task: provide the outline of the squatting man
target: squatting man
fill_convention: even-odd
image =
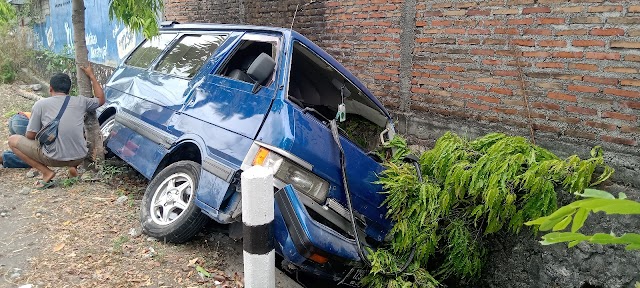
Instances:
[[[69,176],[74,177],[78,176],[77,167],[82,163],[88,152],[87,143],[84,134],[84,117],[87,112],[93,111],[105,103],[104,92],[94,74],[92,67],[90,66],[80,68],[90,79],[95,98],[89,98],[80,96],[76,97],[70,96],[67,107],[62,113],[58,127],[58,134],[54,142],[49,145],[42,145],[35,139],[38,132],[55,118],[61,110],[71,88],[71,79],[67,74],[61,73],[55,74],[50,80],[50,97],[37,101],[32,108],[25,135],[16,134],[9,136],[8,144],[12,151],[3,151],[0,161],[5,168],[19,168],[32,167],[38,170],[43,178],[35,183],[36,188],[43,189],[56,185],[53,180],[56,175],[49,167],[69,167]]]

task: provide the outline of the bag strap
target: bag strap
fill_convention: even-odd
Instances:
[[[56,116],[55,120],[59,121],[66,109],[70,99],[70,96],[66,96],[63,104],[57,116]]]

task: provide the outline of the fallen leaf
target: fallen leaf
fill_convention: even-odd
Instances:
[[[226,281],[226,277],[222,275],[221,275],[217,274],[219,275],[214,275],[213,277],[215,280],[220,282],[223,283]]]
[[[67,226],[71,225],[71,221],[67,221],[62,224],[66,226]]]
[[[244,281],[243,276],[235,272],[234,275],[234,280],[237,286],[237,287],[242,288],[244,287]]]
[[[191,260],[190,260],[187,266],[188,267],[195,267],[195,264],[198,262],[199,258],[195,258]]]
[[[196,265],[196,271],[200,273],[203,276],[208,278],[212,276],[211,275],[207,270],[202,267],[198,265]]]
[[[60,243],[56,245],[53,250],[55,252],[57,252],[63,249],[65,245],[64,243]]]

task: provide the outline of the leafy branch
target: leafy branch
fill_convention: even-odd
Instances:
[[[377,183],[383,186],[386,197],[384,204],[388,209],[387,217],[396,223],[390,232],[391,242],[368,255],[373,267],[369,275],[363,279],[363,284],[372,287],[438,287],[441,281],[451,278],[467,282],[480,274],[485,256],[484,237],[504,229],[517,234],[526,221],[548,215],[557,209],[556,187],[561,187],[570,192],[580,192],[607,179],[614,171],[604,163],[602,150],[598,147],[591,150],[591,159],[581,160],[576,155],[563,160],[545,149],[531,144],[527,139],[495,133],[470,141],[451,133],[447,133],[436,142],[434,148],[422,154],[419,160],[423,181],[419,181],[413,166],[401,161],[410,152],[405,140],[398,137],[392,140],[389,145],[395,152],[388,160],[385,171],[381,174]],[[410,265],[402,272],[399,267],[412,252],[415,256]],[[603,171],[599,178],[592,179],[595,170]]]
[[[584,224],[590,213],[604,212],[608,214],[640,215],[640,203],[626,199],[625,193],[619,193],[619,199],[607,192],[594,189],[586,189],[583,194],[576,194],[582,197],[590,199],[579,200],[562,207],[550,215],[545,217],[544,216],[524,224],[531,226],[538,225],[541,231],[555,231],[542,236],[541,245],[549,245],[559,243],[568,242],[568,247],[570,248],[584,241],[596,244],[619,244],[626,245],[626,250],[640,250],[640,234],[632,233],[626,233],[619,237],[613,234],[599,233],[592,235],[585,235],[577,232]],[[567,228],[571,223],[571,232],[555,232],[561,231]]]
[[[145,37],[149,39],[159,34],[159,28],[157,24],[157,20],[163,9],[164,2],[160,0],[110,0],[109,15],[110,19],[115,19],[124,23],[130,29],[137,32],[141,31]]]

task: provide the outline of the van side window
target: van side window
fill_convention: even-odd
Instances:
[[[276,48],[275,43],[253,41],[249,40],[243,40],[239,45],[239,47],[223,68],[219,70],[217,74],[223,76],[253,84],[260,80],[262,85],[266,85],[271,80],[271,76],[275,70]],[[268,67],[272,68],[271,71],[253,71],[249,69],[253,67]],[[272,62],[271,65],[263,65],[257,62]],[[254,79],[258,76],[264,76],[266,75],[269,77],[260,77],[266,79]]]
[[[147,40],[136,49],[125,62],[125,64],[141,68],[148,68],[151,63],[156,59],[171,41],[175,38],[176,34],[161,34],[149,40]]]
[[[180,77],[191,78],[196,74],[205,62],[214,52],[226,38],[226,36],[220,35],[184,35],[178,42],[166,55],[157,66],[156,71],[167,74],[172,74]]]

